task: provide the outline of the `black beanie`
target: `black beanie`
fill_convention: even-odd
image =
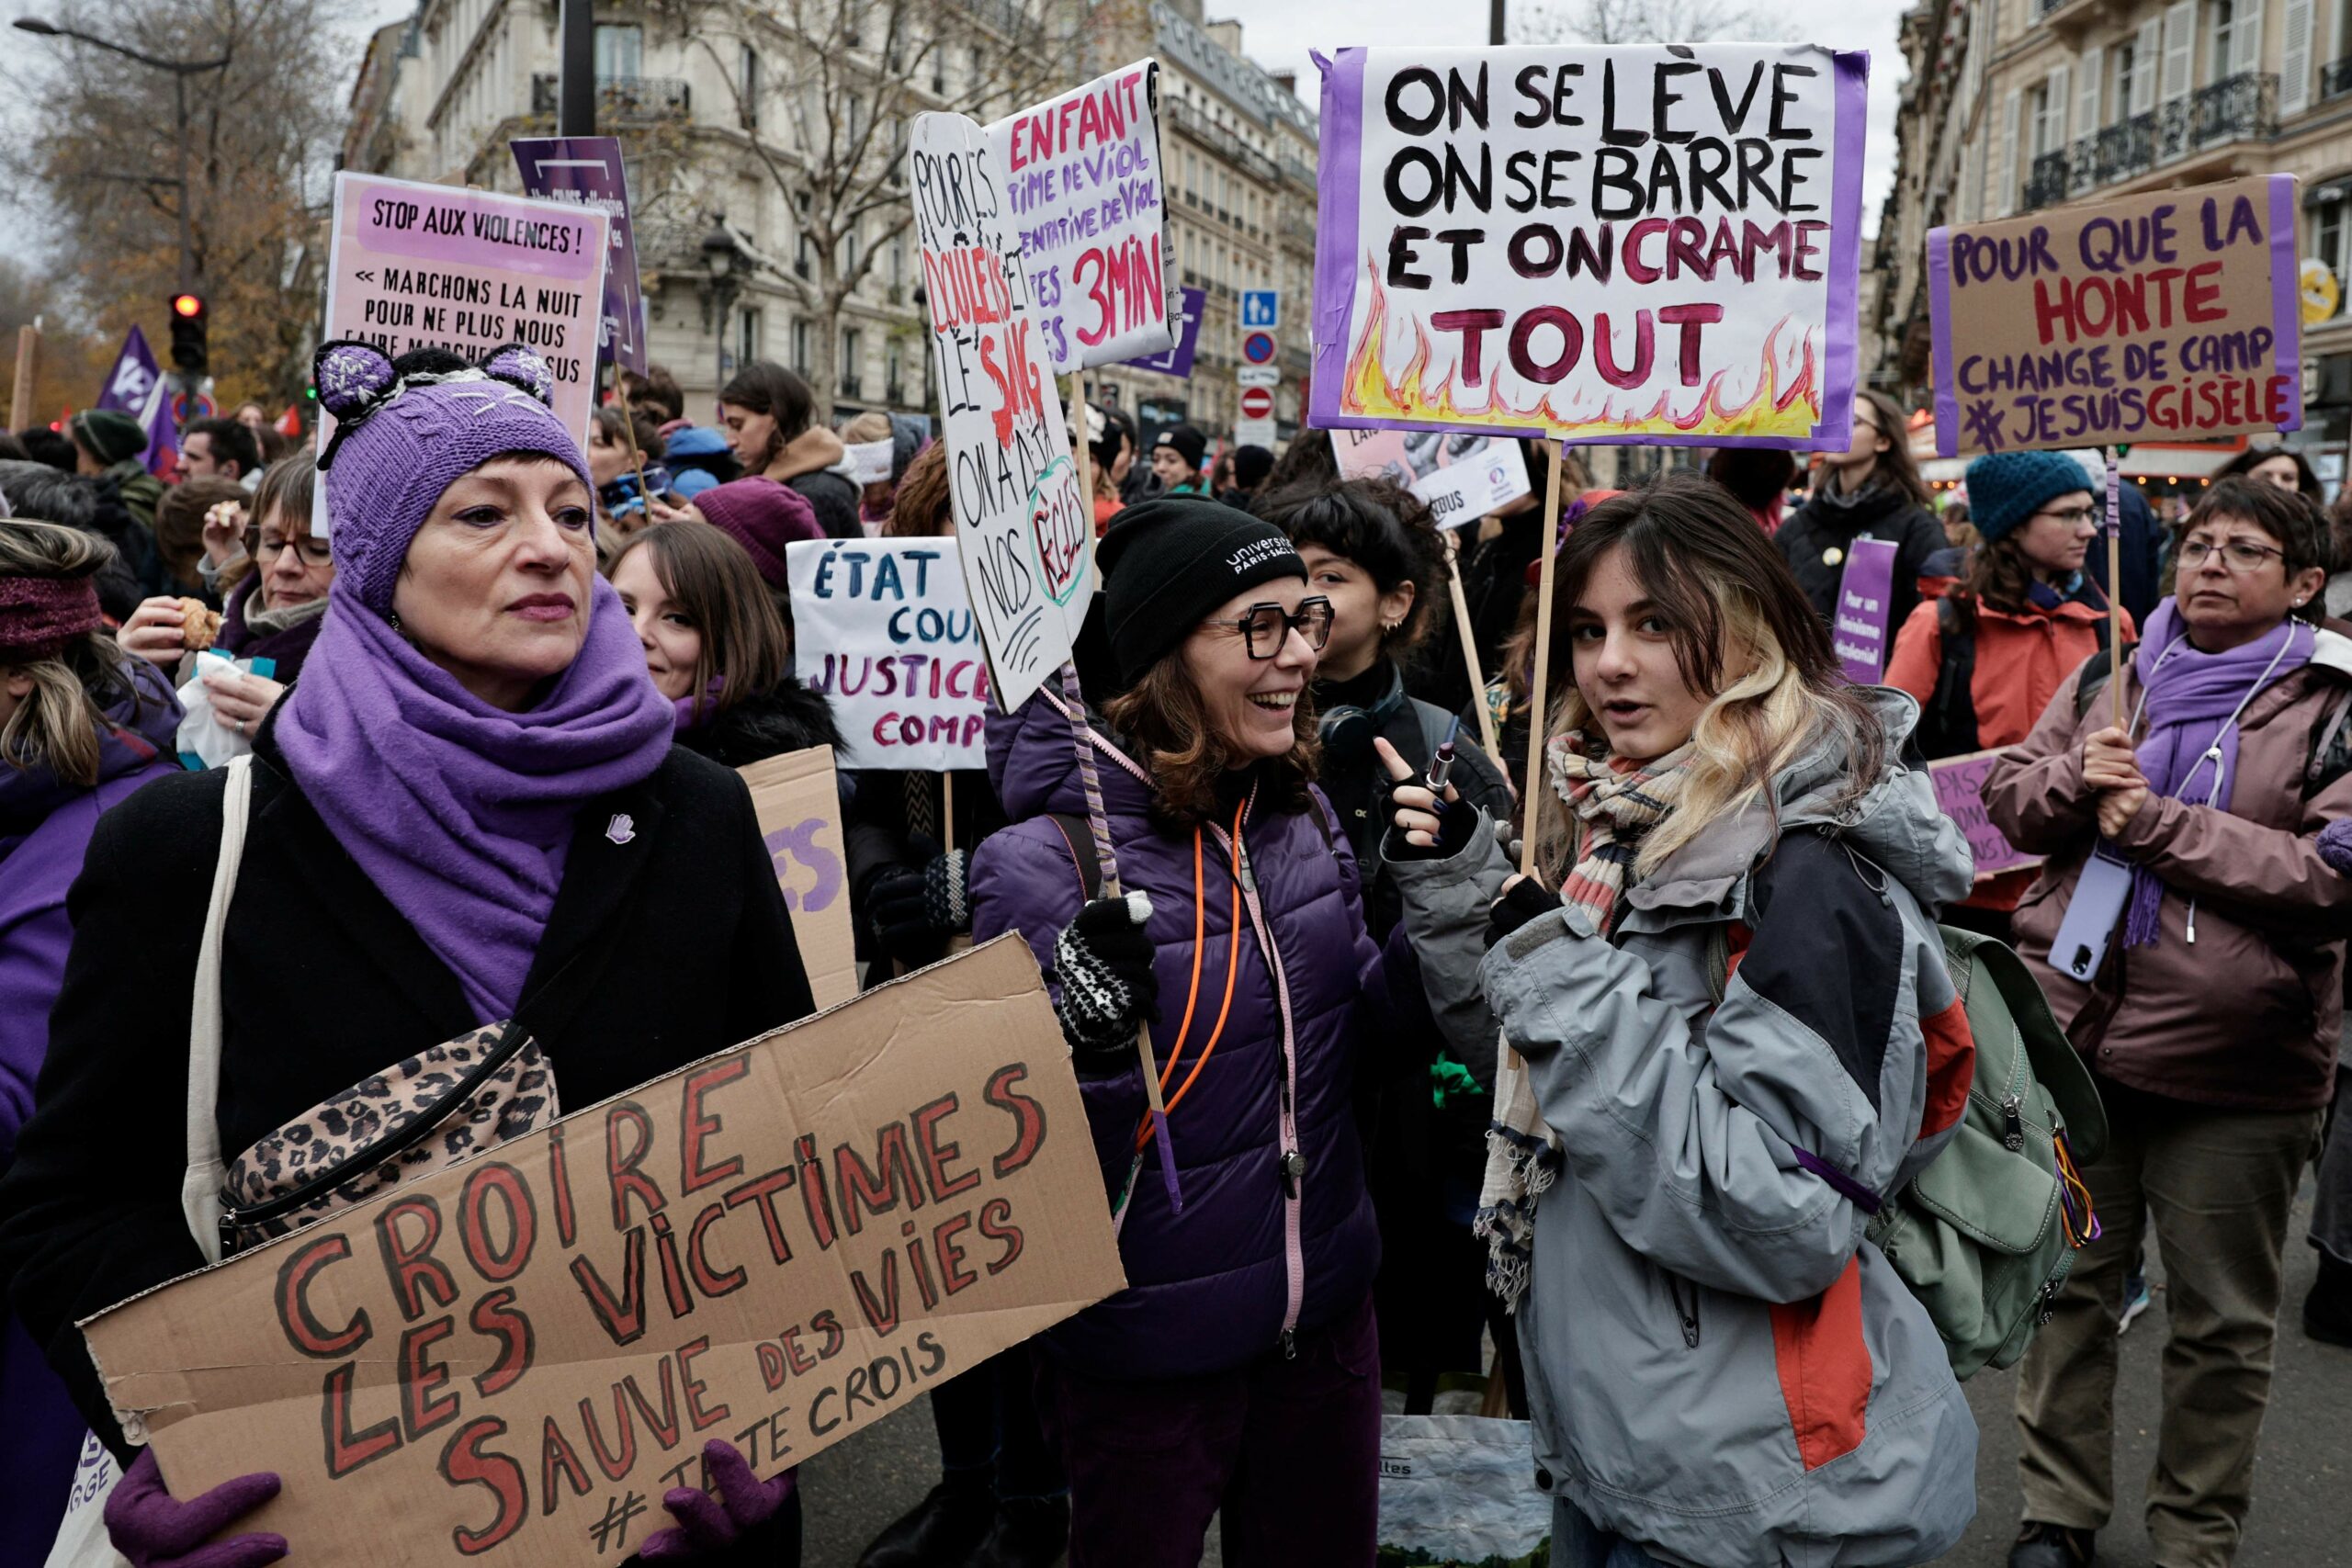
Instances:
[[[1151,665],[1180,645],[1207,615],[1250,586],[1284,578],[1307,579],[1303,560],[1283,530],[1204,495],[1154,497],[1119,512],[1097,550],[1104,623],[1119,690],[1129,689]]]
[[[1203,433],[1189,424],[1176,424],[1160,430],[1153,442],[1154,452],[1163,448],[1176,450],[1190,469],[1198,470],[1206,453],[1207,442]]]

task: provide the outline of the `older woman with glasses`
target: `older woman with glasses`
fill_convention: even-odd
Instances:
[[[1125,897],[1096,897],[1095,854],[1067,710],[1051,689],[990,733],[990,761],[1013,825],[986,840],[972,861],[974,937],[1022,931],[1046,971],[1079,1076],[1120,1236],[1128,1288],[1057,1328],[1041,1342],[1038,1403],[1069,1473],[1073,1567],[1169,1568],[1198,1562],[1209,1518],[1221,1511],[1227,1562],[1370,1562],[1374,1553],[1381,1389],[1371,1292],[1379,1247],[1351,1110],[1351,1089],[1381,980],[1349,840],[1311,783],[1316,744],[1308,694],[1334,615],[1283,531],[1204,497],[1148,501],[1120,513],[1099,549],[1110,669],[1088,671],[1106,698],[1089,731]],[[1135,1040],[1149,1024],[1166,1115],[1150,1113]]]
[[[2332,1087],[2338,1042],[2352,884],[2322,858],[2320,829],[2352,816],[2352,640],[2318,620],[2329,533],[2316,504],[2296,491],[2249,479],[2218,481],[2188,519],[2175,555],[2178,580],[2122,667],[2120,709],[2103,654],[2062,683],[2025,740],[2003,754],[1984,789],[1989,816],[2015,845],[2050,858],[2014,913],[2018,946],[2098,1079],[2110,1131],[2105,1154],[2084,1171],[2102,1229],[2080,1255],[2022,1365],[2018,1404],[2026,1518],[2012,1568],[2080,1568],[2114,1508],[2112,1461],[2116,1337],[2125,1275],[2152,1221],[2171,1291],[2157,1457],[2144,1507],[2156,1562],[2223,1564],[2233,1559],[2252,1495],[2256,1440],[2268,1394],[2288,1217]]]

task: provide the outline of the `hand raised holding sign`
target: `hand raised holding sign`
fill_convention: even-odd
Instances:
[[[165,1486],[153,1449],[143,1449],[107,1501],[104,1515],[111,1544],[136,1568],[259,1568],[286,1557],[289,1548],[284,1536],[272,1533],[243,1534],[215,1541],[210,1539],[277,1495],[281,1484],[276,1473],[257,1472],[225,1482],[184,1503],[174,1498]]]
[[[735,1546],[750,1531],[770,1519],[792,1497],[797,1486],[797,1470],[787,1470],[765,1483],[759,1482],[742,1455],[730,1442],[714,1438],[705,1444],[704,1456],[707,1474],[718,1487],[718,1495],[692,1487],[673,1487],[664,1495],[663,1505],[680,1523],[649,1537],[637,1555],[644,1562],[691,1562]]]

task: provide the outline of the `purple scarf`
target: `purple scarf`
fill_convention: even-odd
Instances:
[[[2317,644],[2312,626],[2290,618],[2264,637],[2221,653],[2204,653],[2190,645],[2175,600],[2167,597],[2152,615],[2133,662],[2143,689],[2147,733],[2136,749],[2137,761],[2153,794],[2229,809],[2235,781],[2240,727],[2229,721],[2257,691],[2308,663]],[[2152,946],[2157,942],[2163,883],[2145,867],[2136,867],[2125,932],[2126,946]]]
[[[487,1024],[513,1015],[557,896],[577,811],[588,799],[646,779],[671,747],[674,710],[651,684],[642,650],[614,589],[594,578],[587,635],[578,656],[535,707],[512,715],[473,697],[337,581],[324,624],[297,683],[274,717],[274,733],[289,769],[331,831],[458,979],[479,1021]]]

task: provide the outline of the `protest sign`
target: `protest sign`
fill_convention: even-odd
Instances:
[[[2011,450],[2179,441],[2301,426],[2301,388],[2295,177],[2278,174],[2190,189],[2172,189],[1996,221],[1932,229],[1927,249],[1938,451],[1943,457]]]
[[[829,1007],[854,997],[858,989],[839,791],[831,748],[818,747],[769,758],[739,770],[751,790],[761,834],[774,863],[814,998],[820,1007]]]
[[[949,771],[986,766],[984,727],[989,694],[987,663],[976,632],[954,538],[800,541],[786,547],[787,568],[796,637],[796,672],[808,689],[827,697],[842,740],[842,765],[854,769]]]
[[[590,421],[607,244],[607,217],[595,208],[342,172],[334,179],[324,338],[369,342],[391,357],[425,345],[445,348],[476,361],[507,344],[521,343],[546,359],[554,379],[554,411],[585,446]],[[318,446],[326,451],[336,422],[322,411]]]
[[[1181,301],[1178,317],[1171,324],[1174,339],[1173,346],[1162,352],[1125,360],[1126,366],[1188,379],[1192,373],[1201,324],[1205,312],[1206,290],[1186,287],[1180,290]]]
[[[1311,423],[1321,427],[1547,432],[1583,442],[1844,447],[1856,375],[1858,278],[1867,56],[1804,45],[1341,49],[1324,69]]]
[[[607,215],[609,254],[604,289],[600,339],[601,357],[639,375],[648,370],[647,322],[629,210],[625,165],[618,139],[611,137],[517,139],[511,142],[526,195],[581,203]]]
[[[131,326],[95,407],[124,412],[138,420],[149,435],[149,445],[141,460],[149,472],[161,475],[174,466],[177,453],[177,436],[169,410],[168,385],[139,326]]]
[[[1167,264],[1167,199],[1158,130],[1158,65],[1148,59],[1121,68],[1041,105],[1026,107],[987,127],[984,132],[1008,227],[1024,270],[1045,361],[1057,375],[1171,347],[1176,274]]]
[[[980,128],[964,116],[927,113],[915,118],[909,150],[915,217],[938,381],[960,562],[997,699],[1010,713],[1068,659],[1094,588],[1092,511],[1079,485],[1058,393],[1032,310],[1014,215],[1002,197]]]
[[[1930,762],[1928,769],[1939,808],[1960,827],[1973,856],[1975,878],[1980,882],[2002,872],[2041,864],[2043,858],[2020,852],[2008,842],[1986,813],[1982,797],[1984,785],[2000,754],[1997,750],[1983,750]]]
[[[1332,432],[1334,455],[1342,479],[1384,478],[1405,486],[1428,505],[1440,527],[1456,527],[1475,524],[1510,502],[1532,493],[1522,449],[1516,441],[1472,433],[1445,434],[1384,429]]]
[[[1832,642],[1848,680],[1871,685],[1881,681],[1890,645],[1891,594],[1897,550],[1895,543],[1865,536],[1855,539],[1847,548]]]
[[[724,1438],[764,1477],[797,1463],[1125,1285],[1084,1108],[1032,954],[1005,937],[555,1122],[101,1314],[82,1325],[108,1396],[130,1433],[151,1440],[172,1494],[184,1499],[254,1470],[277,1472],[284,1491],[236,1527],[284,1534],[295,1562],[376,1567],[479,1557],[520,1568],[622,1562],[669,1520],[660,1499],[672,1485],[706,1485],[702,1445]]]

